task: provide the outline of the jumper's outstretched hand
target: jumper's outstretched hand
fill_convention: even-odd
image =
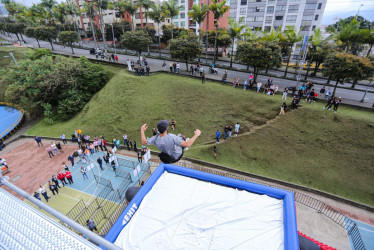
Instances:
[[[141,131],[144,132],[146,131],[148,127],[147,124],[143,124],[141,128]]]
[[[199,136],[201,135],[201,131],[198,129],[197,128],[194,132],[194,135],[198,137]]]

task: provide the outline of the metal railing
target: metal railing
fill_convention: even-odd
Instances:
[[[111,181],[104,178],[96,175],[94,173],[94,178],[97,184],[101,184],[101,185],[110,187],[113,191],[114,190],[112,186]]]

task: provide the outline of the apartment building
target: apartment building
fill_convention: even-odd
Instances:
[[[311,35],[314,29],[318,28],[320,25],[324,11],[326,6],[327,0],[231,0],[230,5],[230,12],[229,16],[238,22],[241,17],[244,17],[243,22],[253,29],[267,30],[270,30],[272,26],[275,30],[281,27],[282,32],[287,26],[295,27],[298,32],[302,28],[302,35]]]

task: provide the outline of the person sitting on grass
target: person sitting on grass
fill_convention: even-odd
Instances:
[[[168,134],[169,120],[163,120],[158,123],[157,128],[160,133],[159,135],[156,135],[150,138],[146,138],[145,133],[148,127],[145,123],[141,128],[141,137],[143,146],[148,145],[155,145],[161,152],[159,155],[161,161],[166,164],[178,162],[182,158],[184,149],[182,148],[187,148],[191,147],[195,140],[200,136],[201,132],[198,128],[194,132],[194,136],[190,139],[185,142],[181,136],[177,136],[173,134]]]

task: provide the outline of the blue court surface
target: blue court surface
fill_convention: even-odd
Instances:
[[[21,122],[23,115],[22,111],[16,108],[7,106],[0,105],[0,140],[4,137],[9,133]]]
[[[361,236],[361,238],[366,249],[374,249],[374,226],[349,218],[355,222],[357,226]],[[351,249],[355,249],[354,248],[350,235],[348,235],[351,247]]]
[[[100,192],[104,189],[104,185],[97,183],[97,179],[101,177],[100,183],[108,183],[109,180],[112,187],[114,191],[116,189],[121,185],[127,185],[130,187],[139,184],[139,180],[144,174],[152,162],[144,163],[139,163],[137,159],[117,154],[116,154],[119,166],[116,167],[116,173],[111,166],[106,164],[103,160],[103,170],[100,169],[97,159],[99,157],[103,159],[103,152],[100,151],[90,156],[90,162],[83,164],[82,161],[76,162],[73,168],[70,164],[69,169],[72,174],[74,183],[68,186],[79,191],[95,196],[100,196]],[[81,166],[85,166],[88,179],[84,179],[81,170]],[[134,172],[136,168],[140,173]],[[79,160],[78,156],[75,160]]]

